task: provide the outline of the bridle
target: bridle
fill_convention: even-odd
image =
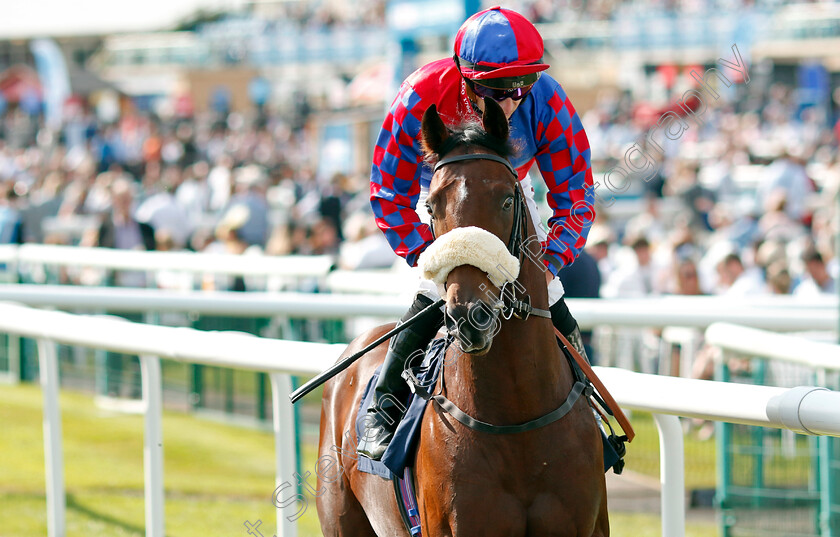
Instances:
[[[463,411],[444,395],[444,373],[440,373],[441,381],[439,394],[432,394],[421,384],[408,367],[401,373],[413,392],[423,399],[435,401],[442,409],[462,424],[476,431],[494,434],[511,434],[529,431],[544,427],[561,419],[570,411],[581,396],[588,400],[594,393],[593,385],[571,365],[574,378],[574,383],[568,396],[558,408],[530,421],[514,425],[496,425],[478,420]],[[514,177],[514,220],[507,248],[511,255],[517,257],[522,265],[527,231],[527,207],[515,170],[508,160],[493,154],[483,153],[476,153],[455,156],[443,159],[435,165],[433,173],[437,172],[441,167],[456,162],[471,160],[490,160],[503,164]],[[499,301],[492,308],[501,310],[502,317],[507,320],[513,316],[526,321],[530,314],[551,319],[550,311],[533,308],[523,286],[518,280],[501,285]],[[525,301],[514,298],[516,292],[522,290]],[[448,347],[452,340],[451,334],[444,343],[444,348]],[[441,362],[441,367],[445,367],[445,362]]]
[[[516,170],[508,159],[489,153],[471,153],[447,157],[437,162],[433,169],[433,174],[445,165],[470,160],[489,160],[503,164],[514,178],[514,206],[513,221],[510,236],[507,243],[507,248],[510,254],[519,260],[521,267],[524,261],[524,250],[523,246],[527,240],[527,207]],[[512,282],[506,281],[500,289],[500,298],[492,307],[499,310],[503,319],[508,320],[513,316],[525,321],[531,315],[551,319],[551,313],[547,310],[531,307],[530,296],[526,294],[524,286],[516,280]],[[435,235],[433,219],[430,226],[434,238]],[[518,291],[521,298],[516,297]]]

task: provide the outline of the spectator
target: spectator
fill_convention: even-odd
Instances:
[[[155,250],[155,231],[148,223],[140,222],[132,215],[134,200],[134,184],[130,179],[123,177],[115,179],[110,188],[111,209],[104,217],[97,233],[95,246],[100,247],[127,250]],[[117,271],[108,278],[111,285],[131,287],[145,287],[145,273],[138,271]]]
[[[786,209],[787,205],[787,193],[780,188],[766,194],[764,201],[764,207],[765,211],[758,222],[758,228],[760,233],[763,238],[785,242],[789,242],[806,234],[807,232],[804,226],[798,221],[792,218]]]
[[[617,267],[606,282],[601,295],[609,298],[641,297],[650,296],[657,293],[654,280],[654,271],[650,244],[646,236],[640,235],[628,238],[628,245],[633,255],[626,260],[623,265]]]
[[[610,254],[610,245],[614,240],[613,234],[607,225],[595,223],[590,231],[589,237],[585,248],[594,260],[596,262],[602,283],[608,280],[614,269],[613,261]]]
[[[22,242],[21,223],[21,217],[20,212],[15,205],[16,196],[14,193],[12,182],[9,181],[5,182],[0,182],[0,244],[18,244]]]
[[[587,249],[584,249],[574,263],[565,267],[557,275],[564,288],[564,296],[571,298],[600,298],[601,277],[597,262],[593,256],[588,253]],[[585,350],[592,364],[596,364],[597,358],[592,347],[592,330],[580,330]]]
[[[705,294],[702,290],[700,284],[698,271],[696,263],[691,258],[678,259],[675,263],[675,271],[673,294],[689,296],[697,296]]]
[[[783,151],[780,157],[773,161],[771,165],[766,168],[764,177],[758,188],[758,196],[764,206],[777,190],[783,192],[785,200],[784,211],[794,221],[803,222],[807,214],[806,199],[814,190],[813,184],[805,172],[803,153],[799,147],[791,145],[791,148]]]
[[[717,265],[717,270],[719,278],[719,289],[718,294],[730,296],[744,296],[766,294],[766,287],[763,275],[757,267],[746,270],[740,256],[736,253],[730,253],[723,258]]]
[[[268,177],[264,169],[257,165],[250,165],[235,170],[234,174],[235,178],[236,192],[229,201],[226,212],[235,207],[239,206],[247,208],[248,218],[237,231],[239,237],[249,245],[255,245],[264,250],[268,239],[268,206],[266,195]]]
[[[137,210],[135,215],[138,221],[149,224],[155,232],[160,231],[165,231],[169,233],[177,248],[182,248],[188,243],[192,230],[192,224],[184,207],[178,203],[174,193],[181,182],[181,169],[173,165],[164,169],[161,175],[159,183],[153,188],[157,191],[141,203]]]
[[[207,182],[210,189],[210,203],[209,207],[211,211],[221,211],[226,207],[231,197],[233,185],[232,173],[233,161],[228,155],[221,155],[208,174]]]
[[[792,279],[786,263],[780,260],[768,265],[766,278],[767,282],[768,290],[773,294],[785,295],[790,293],[792,285]]]
[[[216,240],[207,246],[203,251],[210,254],[243,255],[258,255],[262,253],[260,247],[249,244],[241,235],[241,231],[250,218],[250,211],[245,205],[233,205],[225,214],[217,226],[215,232]],[[246,291],[246,282],[244,277],[210,273],[205,276],[202,283],[202,290]]]
[[[110,185],[111,208],[99,226],[95,246],[128,250],[155,250],[154,230],[147,224],[139,222],[132,216],[134,196],[134,183],[126,177],[117,177]],[[121,396],[126,387],[131,398],[138,398],[140,394],[139,363],[136,357],[119,353],[107,352],[106,357],[106,391],[109,396]],[[110,272],[107,277],[108,284],[123,287],[146,287],[146,274],[141,271],[123,271]],[[143,318],[142,314],[127,314],[123,317],[135,322],[142,322]],[[128,380],[123,382],[125,370],[129,372]]]
[[[326,218],[320,218],[311,226],[309,235],[310,251],[311,255],[332,255],[337,256],[340,242],[338,232],[333,222]]]
[[[347,239],[340,245],[339,265],[342,269],[349,270],[380,268],[387,268],[393,266],[398,257],[393,251],[382,233],[377,229],[374,221],[367,212],[359,212],[350,216],[344,224],[344,235]]]
[[[66,183],[65,174],[59,171],[52,171],[47,174],[40,188],[30,195],[28,206],[22,212],[22,241],[30,243],[41,243],[45,241],[44,223],[46,219],[56,217],[63,202],[64,195],[63,191]]]
[[[832,295],[836,296],[837,292],[835,279],[828,272],[826,265],[822,256],[816,248],[810,247],[804,251],[801,257],[805,267],[806,275],[804,279],[795,287],[793,294],[800,297],[816,296],[823,294]]]
[[[184,179],[177,188],[175,193],[175,197],[178,204],[183,207],[187,214],[189,221],[193,223],[200,222],[206,214],[210,213],[210,201],[211,191],[207,179],[209,172],[209,167],[206,161],[200,161],[188,167],[185,172]]]

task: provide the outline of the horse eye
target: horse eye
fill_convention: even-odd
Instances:
[[[432,207],[428,204],[425,204],[426,208],[429,215],[433,217],[434,216]]]
[[[503,209],[507,211],[511,209],[513,205],[514,200],[513,196],[509,196],[504,200],[503,205]]]

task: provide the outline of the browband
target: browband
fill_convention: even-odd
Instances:
[[[441,160],[434,165],[433,173],[436,173],[440,167],[456,162],[470,160],[490,160],[498,162],[506,166],[506,167],[516,179],[518,179],[518,175],[509,160],[499,156],[487,153],[473,153],[448,157]]]

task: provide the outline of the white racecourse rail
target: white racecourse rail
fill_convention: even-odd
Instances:
[[[291,388],[289,374],[309,375],[318,373],[333,363],[344,346],[299,342],[271,340],[238,333],[202,332],[186,328],[171,328],[139,324],[105,317],[92,317],[52,311],[44,311],[9,303],[0,303],[0,331],[37,339],[44,401],[44,420],[48,523],[50,537],[63,537],[65,533],[65,493],[55,343],[61,343],[140,355],[145,418],[144,460],[145,476],[146,536],[164,537],[160,357],[190,363],[232,367],[267,372],[271,377],[276,457],[276,485],[295,468],[294,427],[293,413],[288,398]],[[683,537],[685,524],[682,431],[676,416],[681,416],[790,429],[807,433],[840,436],[840,415],[832,409],[840,409],[840,393],[814,387],[784,388],[739,385],[641,374],[612,368],[596,367],[597,372],[621,405],[627,408],[653,412],[660,432],[663,537]],[[296,527],[277,510],[278,536],[296,536]]]
[[[11,301],[28,305],[89,311],[130,312],[164,312],[173,311],[234,316],[286,316],[312,318],[337,318],[363,316],[397,318],[404,314],[411,297],[349,294],[321,294],[286,292],[247,292],[170,291],[153,289],[19,284],[0,284],[0,301]],[[723,321],[774,331],[836,331],[838,324],[837,300],[798,302],[775,297],[748,301],[731,301],[718,297],[674,296],[642,299],[567,299],[582,329],[600,325],[642,327],[684,326],[704,329],[713,323]]]
[[[334,262],[331,256],[251,256],[198,253],[185,251],[171,252],[144,251],[33,244],[26,244],[20,246],[0,245],[0,263],[7,263],[14,266],[29,264],[68,266],[78,266],[117,270],[145,271],[174,270],[182,272],[286,277],[291,278],[325,277]]]

